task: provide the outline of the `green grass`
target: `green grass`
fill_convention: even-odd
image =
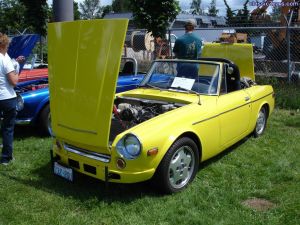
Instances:
[[[52,175],[49,159],[49,151],[51,147],[51,138],[40,138],[33,130],[29,132],[23,128],[17,128],[15,136],[15,161],[9,166],[0,166],[0,225],[21,224],[36,225],[45,224],[75,224],[102,225],[106,224],[119,225],[133,224],[138,225],[150,225],[157,224],[161,225],[188,224],[220,225],[233,224],[246,225],[257,224],[266,225],[299,224],[300,218],[300,113],[296,111],[276,110],[270,118],[267,129],[264,135],[257,139],[249,137],[220,155],[208,161],[203,164],[194,181],[187,189],[177,194],[164,196],[156,193],[147,182],[128,185],[112,184],[106,189],[104,183],[85,176],[79,176],[73,184]],[[261,211],[244,206],[242,201],[254,198],[261,198],[275,203],[275,207],[265,211]]]

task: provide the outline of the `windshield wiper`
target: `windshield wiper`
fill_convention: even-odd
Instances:
[[[173,89],[185,91],[189,93],[192,93],[197,95],[198,97],[199,95],[199,99],[198,104],[201,105],[200,98],[200,93],[197,92],[190,89],[185,88],[178,86],[176,87],[169,87],[169,90]]]
[[[159,87],[151,85],[151,84],[146,83],[146,84],[138,86],[141,87],[148,87],[162,91],[163,89]]]

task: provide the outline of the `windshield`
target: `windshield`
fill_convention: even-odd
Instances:
[[[217,94],[219,75],[219,64],[199,62],[187,61],[157,61],[153,63],[153,64],[149,72],[146,77],[140,85],[143,86],[153,88],[173,90],[181,91],[185,91],[208,95],[212,95]]]

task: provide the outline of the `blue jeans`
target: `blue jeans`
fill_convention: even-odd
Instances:
[[[3,147],[2,150],[2,159],[6,159],[8,160],[12,159],[13,147],[13,142],[14,128],[16,116],[16,108],[17,100],[16,98],[12,98],[10,99],[0,100],[0,110],[2,113],[2,118],[3,118],[1,126],[2,136]]]

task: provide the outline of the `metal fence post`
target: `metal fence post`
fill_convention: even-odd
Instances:
[[[171,31],[172,30],[168,29],[168,40],[169,38],[168,42],[169,40],[169,44],[170,54],[171,58],[173,58],[173,53],[171,39]]]
[[[289,22],[287,25],[287,50],[288,64],[287,62],[288,66],[288,81],[290,84],[291,80],[291,59],[290,44],[290,31]]]

